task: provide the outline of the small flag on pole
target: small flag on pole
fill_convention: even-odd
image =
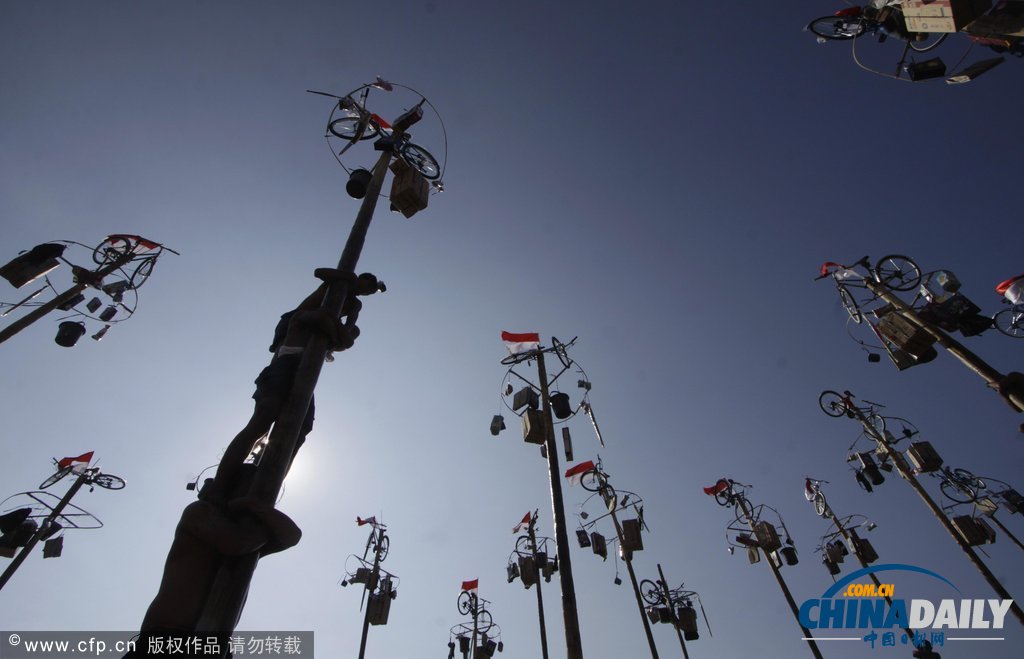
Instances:
[[[463,581],[461,587],[462,591],[469,592],[478,590],[478,579],[474,579],[467,581]]]
[[[540,338],[538,333],[514,333],[503,331],[501,337],[511,355],[514,355],[539,349]]]
[[[368,517],[370,518],[363,519],[357,516],[357,523],[360,527],[366,524],[371,524],[376,526],[377,522],[376,521],[375,516]]]
[[[703,488],[704,493],[710,496],[713,496],[726,490],[729,486],[729,482],[725,479],[720,479],[712,486]]]
[[[584,474],[588,472],[596,469],[595,463],[589,460],[569,468],[565,473],[565,477],[569,480],[569,485],[574,485],[579,484]]]
[[[514,535],[524,530],[528,528],[530,523],[531,515],[528,511],[524,517],[521,522],[514,527],[512,531]]]
[[[76,473],[80,470],[88,467],[92,460],[94,452],[91,451],[76,457],[66,457],[58,461],[58,469],[65,469],[71,466]]]

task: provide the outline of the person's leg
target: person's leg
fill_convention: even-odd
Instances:
[[[254,447],[270,430],[278,415],[280,406],[279,402],[273,398],[260,398],[256,402],[253,414],[247,424],[228,445],[220,461],[210,489],[203,496],[224,496],[228,491],[240,468]]]
[[[230,513],[215,505],[197,500],[185,508],[176,529],[157,594],[145,614],[141,628],[141,633],[187,633],[192,632],[206,602],[206,598],[223,557],[241,555],[265,549],[265,554],[292,546],[298,542],[302,532],[289,518],[270,507],[248,509],[243,505],[238,507],[240,512],[251,513],[246,515]],[[272,547],[267,547],[268,541],[272,541]]]

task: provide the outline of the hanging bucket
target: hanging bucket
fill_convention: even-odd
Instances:
[[[76,321],[64,321],[59,324],[55,342],[59,345],[65,347],[73,347],[81,337],[85,334],[86,330],[84,323]]]
[[[351,172],[349,180],[346,185],[346,191],[353,199],[361,199],[365,197],[371,178],[371,173],[367,170],[359,167]]]
[[[550,403],[555,417],[561,420],[569,418],[573,413],[568,394],[558,392],[550,396]]]

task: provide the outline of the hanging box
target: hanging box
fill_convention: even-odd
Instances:
[[[947,33],[957,32],[980,16],[991,7],[991,0],[903,0],[902,8],[908,32]]]
[[[891,341],[900,348],[915,355],[921,354],[927,350],[935,341],[933,337],[910,321],[898,314],[889,312],[878,321],[877,329],[885,338]]]
[[[988,541],[988,536],[984,529],[980,526],[974,518],[968,515],[951,518],[951,522],[954,527],[967,543],[969,546],[977,546],[983,544]]]
[[[906,453],[907,458],[912,462],[917,472],[922,473],[928,473],[936,471],[940,469],[943,463],[941,458],[929,442],[925,441],[912,443]]]
[[[984,534],[988,543],[994,543],[996,540],[996,536],[995,532],[985,519],[978,517],[980,518],[975,518],[975,522]]]
[[[754,525],[754,532],[758,542],[758,546],[767,552],[773,551],[782,546],[775,528],[769,523],[765,521],[761,521]]]
[[[532,556],[520,556],[518,559],[519,570],[523,585],[527,589],[538,582],[538,572],[537,565]]]
[[[869,541],[865,538],[856,538],[857,550],[858,548],[857,555],[866,565],[872,563],[878,560],[878,555]]]
[[[369,598],[367,619],[370,625],[386,625],[388,621],[391,602],[390,594],[386,593],[372,593]]]
[[[953,319],[957,320],[980,313],[981,309],[969,299],[959,293],[955,293],[937,305],[937,311],[941,314]]]
[[[390,198],[393,207],[408,219],[417,212],[427,207],[429,192],[429,185],[426,178],[400,158],[393,161],[390,168],[395,173]]]
[[[621,547],[628,551],[638,551],[643,550],[643,545],[641,531],[641,522],[637,519],[627,519],[622,521],[621,525],[622,533],[622,540]]]
[[[543,445],[545,442],[545,437],[543,416],[541,410],[527,409],[522,419],[524,442]]]
[[[1011,488],[998,494],[1003,500],[1004,507],[1012,514],[1024,511],[1024,497],[1015,490]]]

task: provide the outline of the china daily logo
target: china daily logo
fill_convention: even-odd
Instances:
[[[895,571],[904,571],[927,575],[945,583],[958,593],[959,589],[939,574],[916,566],[901,564],[885,564],[859,570],[845,577],[826,590],[820,598],[806,600],[800,607],[799,620],[804,627],[811,630],[820,629],[872,630],[868,635],[832,640],[862,640],[874,647],[878,640],[881,646],[896,645],[898,632],[902,644],[912,643],[915,647],[926,641],[935,645],[943,645],[945,640],[956,638],[960,630],[998,630],[1003,628],[1005,618],[1014,600],[982,599],[943,599],[938,601],[900,598],[893,584],[879,578],[880,585],[855,583],[853,581],[868,574]],[[914,638],[908,638],[903,629],[913,630]],[[952,636],[947,633],[951,630],[956,630]],[[828,640],[818,636],[815,640]],[[881,637],[876,630],[882,631]]]

